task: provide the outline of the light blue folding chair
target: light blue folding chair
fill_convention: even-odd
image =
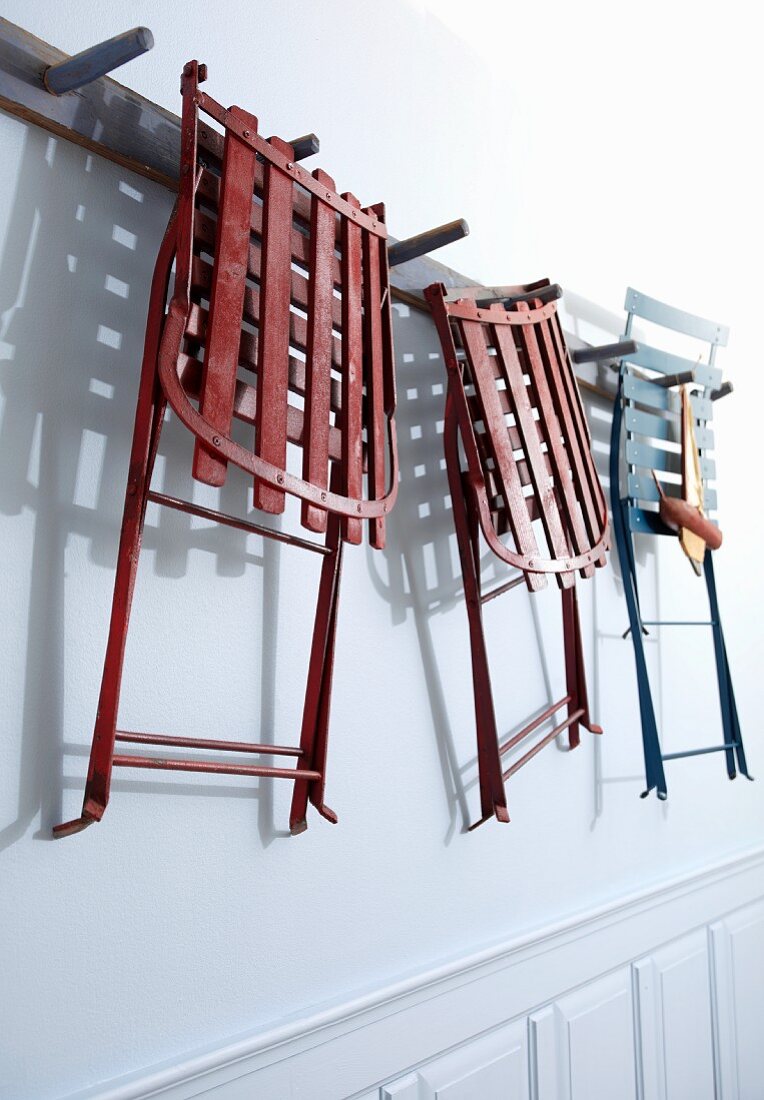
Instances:
[[[728,343],[729,328],[669,306],[630,288],[626,292],[626,336],[631,336],[634,317],[682,334],[708,345],[708,354],[695,361],[656,348],[639,341],[637,351],[621,359],[611,435],[610,486],[614,532],[629,616],[629,634],[633,643],[637,675],[647,786],[642,798],[655,788],[659,799],[667,798],[664,761],[723,751],[730,780],[739,772],[749,778],[719,611],[711,549],[706,549],[702,567],[709,599],[710,619],[645,621],[641,615],[633,538],[634,533],[677,536],[659,517],[660,493],[652,472],[656,474],[667,497],[679,497],[682,488],[670,477],[681,470],[680,428],[681,416],[680,385],[690,384],[695,441],[698,448],[706,514],[716,509],[716,491],[707,486],[715,477],[711,422],[714,400],[731,392],[731,385],[721,383],[721,372],[714,364],[716,349]],[[645,628],[661,626],[710,626],[713,634],[723,733],[722,745],[662,753],[644,650]]]

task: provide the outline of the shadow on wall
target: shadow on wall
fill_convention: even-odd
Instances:
[[[82,778],[62,777],[64,756],[87,756],[90,744],[63,743],[65,554],[70,535],[86,542],[90,561],[114,571],[140,366],[149,282],[173,198],[163,189],[29,125],[18,169],[18,187],[9,205],[8,233],[0,266],[0,392],[4,401],[0,433],[0,513],[10,516],[34,515],[18,806],[15,820],[0,830],[0,848],[13,843],[41,811],[40,839],[49,839],[51,826],[62,818],[61,789],[82,790]],[[145,531],[144,548],[153,550],[154,572],[172,579],[184,576],[192,549],[214,554],[219,576],[240,576],[251,563],[262,566],[263,576],[262,654],[261,726],[273,729],[279,547],[267,542],[259,555],[250,552],[243,532],[195,524],[188,515],[152,508]],[[165,430],[154,484],[173,496],[189,493],[190,439]],[[270,783],[260,788],[205,784],[205,796],[259,798],[258,823],[265,844],[274,838]],[[199,795],[198,785],[115,779],[112,790]],[[224,511],[247,512],[247,479],[232,479],[213,503]],[[106,643],[108,611],[103,620],[102,654]]]

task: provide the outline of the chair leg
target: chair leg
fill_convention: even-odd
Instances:
[[[618,554],[627,607],[636,668],[647,788],[642,794],[643,799],[654,788],[659,799],[666,800],[667,789],[645,654],[634,555],[625,503],[621,500],[619,482],[619,463],[622,417],[621,389],[623,381],[621,376],[614,406],[610,445],[610,485],[611,509],[616,547]]]
[[[665,800],[667,796],[667,789],[655,714],[644,647],[644,642],[636,591],[636,579],[628,567],[628,552],[622,552],[622,540],[617,530],[616,536],[627,604],[636,668],[647,788],[640,797],[646,797],[652,789],[656,789],[658,799]]]
[[[153,368],[149,370],[144,367],[138,400],[116,569],[109,631],[100,692],[81,817],[54,827],[53,832],[56,837],[70,835],[101,819],[108,803],[121,683],[130,612],[141,546],[150,482],[159,442],[166,404],[166,400],[157,383]]]
[[[478,753],[479,780],[481,801],[481,821],[493,816],[504,823],[509,821],[499,750],[489,666],[483,628],[480,595],[479,560],[477,556],[477,529],[475,515],[471,514],[465,495],[458,448],[458,425],[450,393],[447,398],[444,431],[447,470],[464,585],[469,624]]]
[[[340,519],[331,514],[328,520],[326,545],[333,551],[325,557],[322,566],[311,650],[301,733],[301,766],[321,773],[318,780],[296,780],[294,787],[290,813],[290,830],[294,835],[307,829],[307,806],[309,800],[324,818],[333,823],[337,823],[337,816],[324,802],[325,779],[338,602],[340,588],[343,544],[340,535]]]
[[[725,745],[730,746],[725,751],[726,764],[729,778],[733,780],[736,776],[735,756],[740,773],[751,779],[748,772],[737,710],[721,622],[715,581],[712,552],[707,550],[704,559],[704,571],[708,593],[718,680],[720,704]]]
[[[561,590],[562,600],[567,693],[571,698],[568,707],[568,716],[580,709],[584,712],[580,719],[580,723],[593,734],[602,734],[601,727],[593,723],[590,717],[585,667],[583,655],[577,594],[577,585]],[[579,722],[575,722],[569,728],[569,746],[572,750],[580,743]]]

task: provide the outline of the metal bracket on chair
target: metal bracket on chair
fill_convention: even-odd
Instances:
[[[577,348],[571,352],[571,357],[574,363],[598,362],[603,360],[620,359],[626,356],[635,354],[639,349],[637,343],[630,338],[610,344],[598,346]]]
[[[445,224],[393,244],[388,247],[388,263],[390,268],[417,258],[463,238],[469,234],[469,227],[465,219],[458,219],[452,222]]]
[[[89,48],[67,59],[46,68],[42,75],[42,81],[47,91],[57,96],[76,90],[151,50],[154,44],[152,32],[147,27],[137,27]]]

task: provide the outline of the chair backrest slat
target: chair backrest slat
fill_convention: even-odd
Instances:
[[[555,309],[549,323],[553,331],[557,352],[560,375],[566,390],[569,403],[572,410],[581,457],[581,461],[589,487],[595,516],[597,515],[597,497],[602,491],[592,449],[592,442],[581,395],[576,379],[571,358],[568,351],[559,315]],[[596,533],[599,525],[599,517],[597,517]]]
[[[666,450],[651,446],[646,442],[632,438],[627,438],[626,445],[626,459],[629,464],[649,471],[653,469],[680,475],[682,468],[681,450]],[[699,462],[703,479],[711,479],[715,477],[716,468],[714,460],[702,455]]]
[[[541,335],[540,346],[545,357],[551,392],[567,449],[570,455],[570,463],[574,482],[581,506],[589,544],[593,545],[597,540],[600,521],[597,511],[593,482],[587,459],[589,452],[586,428],[582,431],[579,423],[577,399],[572,400],[566,376],[565,361],[561,359],[560,349],[552,319],[542,320],[539,326]]]
[[[310,261],[310,242],[309,233],[300,231],[293,225],[290,235],[291,260],[305,272],[308,268]],[[250,228],[255,241],[250,253],[251,260],[258,265],[257,270],[250,268],[250,274],[257,278],[259,273],[260,244],[263,228],[263,204],[256,201],[252,204]],[[207,169],[202,169],[198,192],[200,198],[207,201],[213,206],[217,205],[220,179]],[[332,280],[337,287],[341,281],[339,260],[333,253],[331,264]],[[201,208],[197,216],[195,228],[198,234],[203,231],[205,224],[205,211]],[[298,280],[294,286],[305,286],[305,276],[294,272]],[[308,297],[295,295],[303,309]],[[262,166],[258,162],[256,169],[262,175]],[[206,223],[211,224],[208,217]]]
[[[240,320],[243,311],[249,237],[249,218],[254,182],[255,152],[229,131],[226,135],[223,159],[224,173],[221,187],[214,267],[216,275],[212,283],[206,337],[200,408],[201,415],[215,428],[227,434],[232,420],[240,335]],[[227,463],[197,442],[195,448],[193,474],[196,479],[214,486],[222,485],[225,480]],[[237,108],[233,108],[240,120],[256,130],[257,120]]]
[[[267,462],[282,469],[286,467],[286,415],[288,391],[288,365],[290,334],[291,257],[290,240],[292,225],[293,181],[273,164],[267,163],[264,172],[264,189],[260,322],[260,332],[258,348],[258,384],[261,398],[258,411],[255,442],[256,453]],[[284,492],[256,478],[254,502],[256,507],[271,513],[282,513],[285,506]],[[277,138],[271,138],[268,143],[285,156],[293,157],[293,148]]]
[[[362,484],[362,385],[363,373],[362,276],[361,229],[349,219],[344,219],[342,227],[342,321],[343,329],[342,352],[342,411],[343,461],[345,472],[345,493],[350,497],[360,496]],[[360,543],[362,538],[362,523],[359,519],[343,518],[343,535],[349,543]],[[346,193],[342,196],[356,209],[360,209],[360,204],[353,194]]]
[[[653,323],[718,346],[726,346],[729,338],[729,328],[710,320],[696,316],[648,296],[630,287],[626,292],[624,309],[629,313]]]
[[[651,474],[646,471],[627,475],[628,485],[628,493],[633,499],[655,503],[659,503],[660,495]],[[663,481],[662,486],[664,495],[677,497],[681,497],[681,486],[679,482],[673,483]],[[712,510],[716,508],[717,502],[717,494],[715,489],[705,488],[704,493],[704,498],[707,509]]]
[[[306,380],[305,411],[309,444],[303,451],[303,478],[322,488],[328,487],[329,457],[329,439],[332,381],[331,374],[334,339],[332,331],[334,302],[332,268],[334,256],[336,218],[333,210],[312,195],[309,274],[307,302],[308,320],[306,349],[311,368]],[[322,531],[326,529],[327,512],[303,501],[302,522],[309,530]],[[333,191],[335,181],[326,173],[317,169],[313,176]]]
[[[589,546],[587,533],[584,527],[581,510],[577,498],[569,452],[563,442],[563,433],[557,413],[549,382],[542,358],[537,334],[533,326],[520,326],[519,334],[525,353],[532,386],[536,396],[539,419],[538,427],[540,438],[546,439],[555,485],[555,496],[562,510],[566,527],[570,533],[575,553],[584,553]],[[584,575],[592,576],[594,565],[585,567]]]
[[[693,371],[696,383],[703,386],[718,387],[721,382],[722,374],[721,370],[706,363],[685,358],[653,347],[640,340],[636,352],[624,358],[626,362],[666,375]]]
[[[541,450],[541,441],[537,425],[534,419],[530,396],[525,383],[512,330],[507,326],[495,325],[491,327],[493,341],[499,361],[503,364],[503,372],[513,409],[519,436],[519,443],[525,455],[531,481],[538,504],[544,530],[551,552],[555,558],[565,558],[569,553],[548,465],[549,459]],[[573,582],[573,575],[568,575],[569,584]]]
[[[660,417],[629,406],[624,412],[624,422],[628,431],[655,439],[680,443],[680,425],[678,417]],[[713,449],[714,441],[714,434],[712,429],[703,426],[699,420],[695,418],[694,432],[698,446],[705,451]]]
[[[522,554],[532,557],[538,554],[538,547],[526,506],[521,478],[506,427],[502,406],[496,386],[495,374],[489,357],[484,334],[484,326],[478,321],[461,319],[460,326],[462,340],[468,356],[480,405],[484,427],[485,445],[495,464],[495,474],[500,492],[504,500],[513,537],[518,548]]]
[[[623,386],[624,397],[645,407],[665,412],[673,416],[681,416],[681,407],[678,393],[664,387],[655,384],[648,379],[639,377],[628,372],[624,377]],[[712,414],[712,403],[709,398],[694,394],[691,397],[691,406],[698,421],[710,421]]]
[[[367,359],[364,372],[367,382],[365,405],[368,439],[368,472],[371,495],[380,495],[384,492],[385,478],[384,412],[385,402],[382,316],[380,311],[369,305],[380,300],[380,239],[366,233],[363,238],[364,306],[364,348]],[[371,520],[370,540],[373,546],[384,546],[384,519]]]

